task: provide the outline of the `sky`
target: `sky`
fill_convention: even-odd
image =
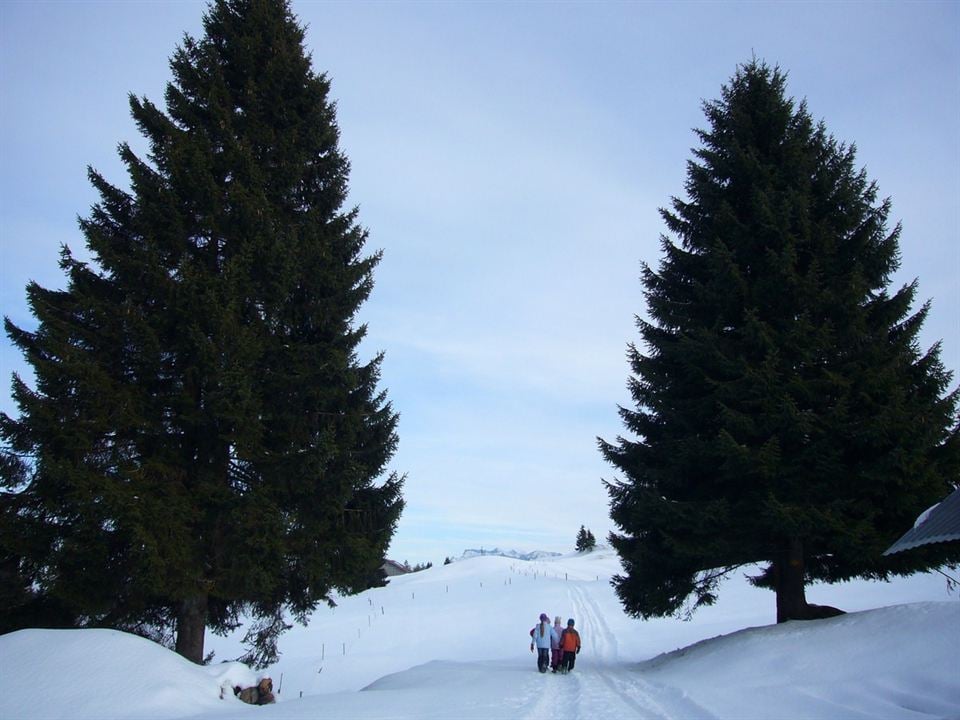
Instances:
[[[602,540],[613,529],[603,482],[618,478],[597,450],[597,437],[613,441],[623,430],[617,406],[629,406],[627,345],[639,341],[634,318],[645,313],[640,263],[657,265],[664,226],[658,211],[684,192],[685,169],[704,119],[701,103],[717,98],[739,65],[755,57],[788,72],[788,91],[839,140],[857,145],[857,162],[892,202],[891,223],[902,223],[901,266],[892,285],[919,280],[918,302],[933,303],[920,337],[924,348],[942,340],[941,359],[950,371],[960,366],[960,2],[294,2],[316,71],[330,76],[344,152],[351,161],[350,198],[369,234],[368,251],[383,250],[373,293],[358,318],[369,327],[362,353],[385,352],[381,384],[400,415],[400,444],[390,468],[406,475],[404,510],[389,555],[399,561],[438,563],[471,547],[569,551],[582,524]],[[169,58],[186,33],[200,37],[204,1],[0,0],[0,311],[20,327],[34,327],[23,292],[29,279],[51,288],[64,286],[57,260],[61,243],[85,257],[78,221],[98,199],[85,174],[90,165],[115,184],[127,186],[116,148],[123,141],[142,154],[146,147],[129,115],[129,93],[162,103]],[[31,375],[5,335],[0,340],[0,411],[17,414],[8,385],[12,374]]]

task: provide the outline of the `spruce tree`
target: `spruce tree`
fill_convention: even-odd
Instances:
[[[576,536],[575,549],[579,552],[583,552],[586,548],[586,532],[585,528],[582,524]]]
[[[594,549],[596,545],[596,540],[592,532],[582,525],[578,532],[575,547],[578,552],[585,552]]]
[[[713,602],[719,580],[736,568],[759,562],[765,568],[753,581],[776,590],[778,621],[810,617],[825,612],[805,602],[805,585],[814,580],[833,582],[857,577],[884,578],[933,566],[951,555],[949,545],[883,559],[881,553],[925,508],[944,497],[960,474],[956,391],[948,391],[952,375],[941,365],[939,343],[922,352],[917,339],[929,305],[912,310],[918,283],[889,289],[899,258],[900,226],[887,230],[890,200],[877,201],[877,188],[855,164],[855,148],[838,142],[799,105],[785,95],[785,74],[756,60],[740,68],[717,100],[703,105],[710,127],[697,133],[701,143],[687,169],[686,200],[675,198],[661,216],[679,243],[663,236],[659,268],[642,268],[648,318],[636,320],[646,351],[630,345],[631,391],[636,408],[620,408],[629,437],[599,442],[603,455],[623,476],[608,484],[612,517],[621,531],[610,536],[626,570],[613,581],[626,610],[637,617],[663,616]]]
[[[274,645],[282,610],[301,620],[333,590],[359,591],[377,574],[402,509],[402,478],[385,472],[397,445],[397,415],[378,386],[381,356],[362,362],[356,352],[366,330],[355,317],[371,290],[379,253],[364,254],[367,233],[346,203],[349,162],[338,147],[339,135],[327,77],[313,73],[303,33],[285,0],[216,0],[207,10],[201,39],[186,37],[172,58],[165,112],[146,99],[130,96],[131,113],[150,146],[144,159],[122,144],[119,151],[129,173],[129,191],[113,185],[92,169],[89,175],[101,198],[80,226],[93,260],[81,263],[64,247],[65,290],[26,289],[38,327],[31,332],[6,321],[6,330],[35,371],[36,389],[14,377],[14,394],[21,416],[0,418],[0,431],[11,456],[28,457],[26,467],[4,464],[3,558],[53,611],[34,612],[78,625],[118,626],[163,638],[176,631],[176,650],[193,661],[202,661],[205,626],[220,631],[235,627],[241,613],[260,619]]]

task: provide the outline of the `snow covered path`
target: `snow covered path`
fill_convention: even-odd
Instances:
[[[558,716],[568,720],[680,720],[687,717],[708,720],[714,717],[708,710],[692,702],[674,688],[657,686],[637,680],[636,671],[604,664],[591,664],[568,675],[539,674],[533,663],[499,662],[459,663],[437,661],[380,680],[359,693],[348,692],[308,697],[258,709],[258,716],[265,719],[308,720],[319,717],[335,717],[344,720],[461,720],[555,720]],[[197,716],[206,720],[245,720],[251,717],[249,707],[233,705],[227,712]]]
[[[537,701],[522,709],[518,716],[528,720],[552,720],[558,717],[573,720],[588,720],[610,718],[636,718],[646,720],[675,720],[679,718],[700,718],[707,720],[713,717],[709,711],[686,698],[674,688],[656,687],[637,678],[635,669],[631,671],[615,665],[586,663],[568,676],[557,676],[544,682],[529,681],[527,685]]]
[[[706,709],[694,703],[674,688],[659,687],[639,679],[636,665],[624,663],[619,656],[619,641],[592,589],[581,582],[571,581],[568,586],[567,592],[583,645],[574,672],[566,676],[559,675],[546,678],[533,677],[527,684],[531,696],[538,698],[532,707],[525,708],[522,717],[528,720],[550,720],[559,716],[573,720],[590,720],[594,718],[642,718],[646,720],[673,720],[677,718],[694,717],[709,720],[712,716]]]

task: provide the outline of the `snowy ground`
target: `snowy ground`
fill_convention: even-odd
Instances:
[[[217,662],[241,654],[238,637],[208,636],[207,646],[218,653],[213,665],[200,668],[147,641],[112,631],[23,631],[0,637],[0,720],[137,720],[194,717],[206,720],[323,718],[412,720],[548,718],[582,719],[777,718],[946,718],[960,720],[960,600],[941,575],[921,575],[891,583],[851,583],[810,588],[808,599],[853,611],[848,615],[821,621],[773,625],[774,596],[735,577],[722,588],[718,605],[698,611],[691,621],[665,620],[642,622],[625,617],[608,582],[620,566],[613,552],[604,551],[529,562],[499,557],[478,557],[391,580],[389,586],[339,600],[338,608],[318,610],[308,627],[295,627],[281,639],[281,662],[260,674],[237,664]],[[575,618],[584,646],[573,675],[537,674],[527,634],[541,612]],[[265,673],[280,690],[278,704],[259,708],[241,704],[228,689],[234,684],[249,684]]]

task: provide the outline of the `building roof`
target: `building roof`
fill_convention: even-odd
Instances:
[[[381,567],[388,576],[394,576],[402,574],[406,574],[410,572],[410,568],[393,560],[385,559]]]
[[[914,526],[882,554],[889,555],[902,551],[933,543],[960,540],[960,487],[942,501],[922,514]]]

